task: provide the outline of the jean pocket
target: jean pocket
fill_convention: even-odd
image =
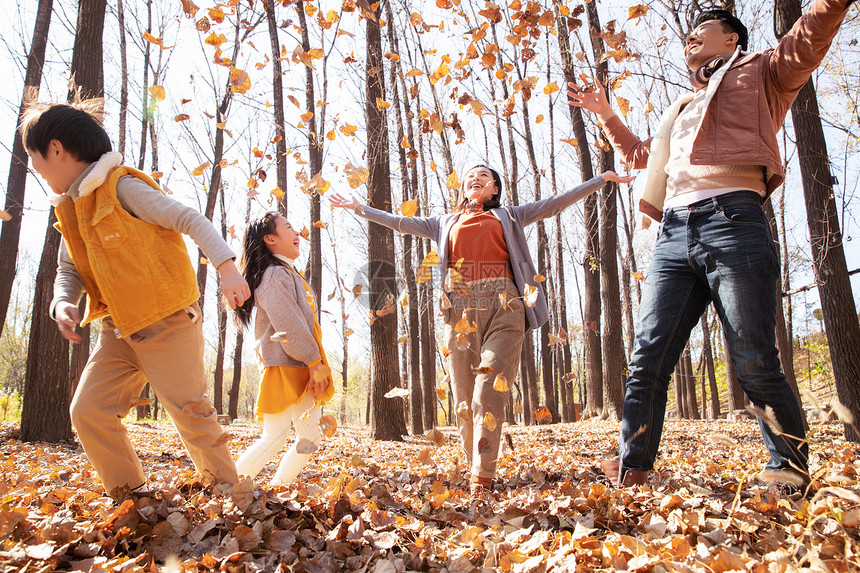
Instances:
[[[762,207],[750,201],[722,205],[719,211],[723,221],[731,225],[740,226],[753,226],[761,228],[768,228],[768,223]]]

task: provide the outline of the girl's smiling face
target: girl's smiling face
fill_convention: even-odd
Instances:
[[[498,191],[492,172],[487,167],[475,167],[466,173],[463,185],[463,191],[464,195],[468,200],[483,204],[494,196]]]
[[[275,232],[271,234],[267,234],[264,239],[267,247],[273,254],[279,254],[293,260],[298,258],[300,254],[300,235],[284,217],[280,216],[275,221]]]

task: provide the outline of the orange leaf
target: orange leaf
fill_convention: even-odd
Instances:
[[[207,161],[195,168],[192,172],[193,175],[198,176],[202,175],[206,168],[210,167],[210,163],[211,162]]]
[[[544,406],[539,408],[533,412],[533,418],[535,422],[539,424],[548,423],[552,423],[552,414],[546,406]]]
[[[185,121],[189,119],[190,119],[190,115],[186,114],[180,114],[176,116],[175,115],[174,121],[177,122]]]
[[[230,83],[231,89],[234,93],[245,94],[251,87],[251,83],[250,78],[246,72],[240,69],[234,68],[231,67]]]
[[[543,90],[546,95],[549,95],[559,90],[558,84],[554,81],[545,86],[544,90]]]
[[[382,99],[377,97],[376,99],[376,103],[378,110],[380,110],[390,108],[391,104],[388,102]]]
[[[339,128],[342,134],[348,137],[350,136],[354,136],[358,126],[347,124]]]
[[[566,143],[567,143],[573,146],[577,146],[578,144],[578,140],[574,138],[566,139],[563,138],[559,140]]]
[[[398,211],[408,218],[412,218],[417,211],[417,199],[413,199],[405,201],[398,207]]]
[[[155,85],[148,88],[148,91],[156,101],[163,101],[166,95],[164,87],[160,85]]]
[[[213,32],[205,38],[205,43],[212,46],[217,47],[221,44],[227,41],[226,35],[222,34],[217,34]]]
[[[317,228],[324,229],[328,228],[327,227],[327,224],[322,222],[323,221],[314,221],[312,225]]]
[[[192,0],[181,0],[183,10],[187,17],[192,18],[195,16],[199,8],[194,3]]]

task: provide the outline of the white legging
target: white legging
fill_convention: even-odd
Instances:
[[[267,462],[273,458],[288,440],[291,424],[296,426],[296,439],[280,462],[277,470],[270,481],[270,485],[286,485],[293,481],[312,455],[297,452],[297,446],[301,440],[307,440],[318,446],[322,438],[319,426],[321,407],[313,407],[314,399],[311,392],[307,392],[300,402],[277,414],[264,414],[262,434],[259,439],[244,452],[235,463],[239,474],[251,477],[256,476]],[[309,408],[313,408],[303,420],[299,419]]]

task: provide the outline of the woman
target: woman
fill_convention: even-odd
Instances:
[[[436,240],[442,270],[442,287],[451,304],[444,304],[444,342],[449,352],[447,359],[457,410],[457,422],[467,458],[471,466],[470,493],[475,499],[491,488],[496,469],[506,402],[505,384],[495,384],[496,380],[513,380],[517,372],[524,335],[528,328],[540,328],[548,319],[547,304],[531,259],[524,228],[537,221],[554,215],[603,186],[606,181],[625,183],[634,179],[608,171],[567,192],[520,206],[501,206],[502,183],[498,173],[485,165],[477,165],[467,172],[453,212],[442,216],[409,218],[396,216],[335,194],[330,202],[333,206],[352,210],[370,221],[398,231]],[[529,305],[522,300],[531,292]]]

